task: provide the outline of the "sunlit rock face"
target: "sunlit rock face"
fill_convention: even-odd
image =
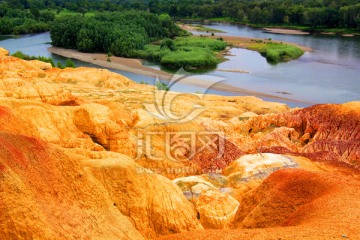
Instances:
[[[188,231],[203,229],[201,225],[197,220],[195,211],[177,186],[168,179],[136,164],[131,159],[122,157],[122,159],[110,159],[92,160],[84,162],[91,170],[96,178],[103,184],[114,204],[120,211],[124,215],[128,217],[140,233],[147,238],[155,238],[156,236]]]
[[[250,155],[246,155],[241,157],[232,163],[225,169],[224,173],[235,185],[238,182],[248,182],[257,179],[261,181],[265,179],[272,173],[280,169],[285,168],[296,168],[300,165],[290,157],[281,155],[265,153],[260,153],[258,154]]]
[[[9,54],[9,53],[6,49],[2,48],[0,48],[0,57],[8,56]]]
[[[211,191],[207,191],[206,193],[200,195],[195,204],[199,214],[200,221],[205,228],[228,229],[234,220],[239,206],[239,202],[228,193],[220,193]]]
[[[65,153],[64,150],[33,138],[1,132],[0,137],[0,202],[0,219],[1,225],[0,234],[3,239],[85,239],[89,238],[104,239],[142,239],[142,235],[138,232],[129,220],[114,206],[106,190],[94,177],[91,173],[83,168],[81,164],[81,157]]]
[[[177,184],[187,198],[193,205],[196,210],[198,218],[203,226],[206,228],[225,229],[230,227],[235,218],[235,216],[239,203],[235,198],[231,196],[232,190],[225,187],[227,181],[225,177],[218,174],[209,174],[211,175],[194,176],[179,178],[172,181]],[[209,181],[205,180],[207,177]]]

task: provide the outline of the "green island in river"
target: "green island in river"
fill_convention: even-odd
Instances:
[[[171,69],[177,69],[182,67],[187,70],[194,70],[215,68],[217,64],[224,60],[221,53],[230,45],[236,47],[244,47],[253,50],[260,52],[270,62],[275,62],[288,61],[300,57],[304,52],[300,47],[285,43],[268,40],[252,39],[249,43],[249,39],[237,39],[241,44],[232,44],[231,39],[224,37],[218,37],[213,34],[209,36],[192,36],[189,32],[175,24],[169,15],[165,14],[158,15],[142,11],[127,11],[108,13],[97,13],[91,16],[80,15],[72,16],[61,16],[55,19],[50,29],[53,46],[62,48],[73,49],[88,53],[106,53],[111,61],[111,56],[146,59],[156,62]]]

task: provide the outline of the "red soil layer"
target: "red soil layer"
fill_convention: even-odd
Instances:
[[[6,108],[7,107],[0,106],[0,117],[2,117],[10,115],[10,109]]]
[[[288,113],[272,116],[260,116],[256,121],[260,123],[255,123],[258,132],[272,125],[277,127],[282,126],[295,129],[299,136],[296,140],[300,142],[302,146],[299,151],[278,146],[262,146],[258,149],[262,152],[279,153],[284,153],[304,156],[316,161],[323,161],[342,162],[359,168],[360,162],[360,104],[354,103],[340,105],[318,105]],[[348,106],[352,104],[355,106]]]
[[[220,171],[227,167],[230,163],[234,161],[240,157],[244,154],[238,147],[228,140],[224,139],[217,135],[217,140],[215,141],[217,148],[212,150],[208,149],[197,154],[196,154],[192,160],[196,165],[200,167],[203,173],[210,173]]]
[[[0,172],[4,172],[5,171],[5,167],[1,162],[0,164]]]
[[[291,222],[292,218],[291,216],[303,206],[327,194],[337,192],[337,185],[332,182],[330,182],[320,174],[294,169],[282,170],[276,172],[266,179],[260,187],[246,196],[244,198],[237,212],[236,220],[237,224],[237,227],[256,228],[272,227],[286,225],[285,222]],[[248,218],[249,214],[252,218]],[[304,212],[305,216],[308,213]]]

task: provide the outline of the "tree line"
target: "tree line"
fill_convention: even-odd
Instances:
[[[49,30],[49,23],[55,19],[55,13],[49,10],[41,10],[43,11],[32,9],[30,10],[22,9],[0,8],[0,34],[18,34],[35,33],[47,31]]]
[[[83,14],[90,11],[98,12],[131,10],[129,9],[148,11],[158,15],[166,13],[175,18],[212,19],[222,19],[226,18],[243,24],[264,25],[304,26],[310,29],[335,28],[343,28],[355,30],[360,30],[360,0],[245,0],[4,0],[0,2],[0,33],[4,34],[11,33],[35,32],[47,30],[49,26],[48,23],[54,19],[54,15],[65,9]]]
[[[237,22],[246,24],[279,25],[283,25],[306,26],[312,29],[325,28],[347,28],[360,30],[360,0],[275,0],[271,1],[265,0],[150,0],[148,4],[150,11],[155,13],[168,12],[172,17],[185,18],[199,18],[203,19],[220,18],[229,18]]]

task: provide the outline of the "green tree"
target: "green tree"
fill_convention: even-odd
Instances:
[[[34,18],[38,19],[40,16],[40,10],[36,8],[35,9],[34,7],[30,9],[30,13],[34,16]]]
[[[312,29],[316,29],[318,27],[322,26],[324,22],[325,18],[325,12],[323,8],[310,8],[308,9],[307,9],[304,15],[305,23],[309,25]]]

